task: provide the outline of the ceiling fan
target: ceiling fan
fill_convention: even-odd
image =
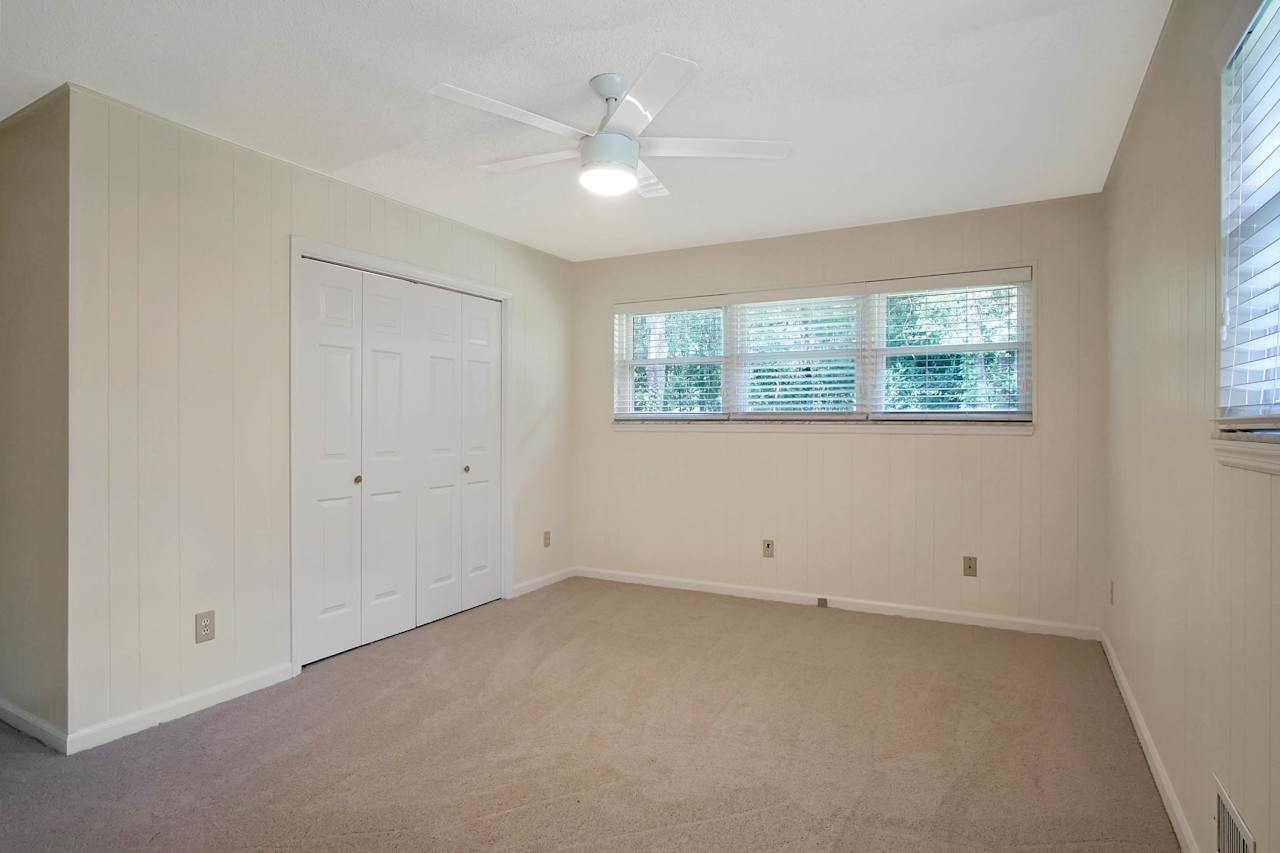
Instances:
[[[690,80],[698,65],[692,61],[661,52],[629,89],[622,75],[607,72],[591,78],[588,85],[605,100],[605,116],[596,132],[587,132],[558,121],[442,82],[429,91],[435,96],[495,114],[574,140],[578,148],[535,155],[487,164],[480,168],[496,174],[580,157],[579,183],[588,191],[609,197],[632,191],[645,198],[670,195],[668,191],[640,157],[689,157],[779,159],[787,157],[792,143],[777,141],[698,138],[642,137],[642,133],[655,117]]]

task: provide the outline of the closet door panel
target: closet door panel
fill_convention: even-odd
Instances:
[[[401,280],[365,273],[363,277],[363,457],[362,642],[370,642],[413,627],[415,617],[417,484],[421,453],[421,360],[426,317],[420,287]]]
[[[425,343],[424,460],[418,521],[419,547],[417,568],[418,588],[417,623],[422,624],[458,612],[462,607],[461,561],[461,506],[462,462],[460,381],[462,296],[454,292],[423,286],[427,315]]]
[[[292,286],[292,360],[291,417],[301,427],[294,430],[292,445],[292,552],[295,638],[300,663],[307,663],[351,648],[361,643],[361,554],[362,526],[360,488],[354,481],[361,469],[361,366],[362,284],[360,272],[312,261],[303,261]]]
[[[461,397],[463,453],[463,502],[462,607],[467,608],[496,599],[501,596],[500,501],[501,303],[472,296],[462,296],[462,370]]]

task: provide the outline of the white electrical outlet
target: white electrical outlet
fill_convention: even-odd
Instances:
[[[214,610],[200,612],[195,615],[195,643],[201,643],[213,640],[215,637],[215,612]]]
[[[543,547],[548,549],[551,545],[551,530],[544,530],[543,541]]]

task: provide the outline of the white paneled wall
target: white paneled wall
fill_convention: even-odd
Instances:
[[[1117,598],[1104,626],[1172,784],[1175,825],[1185,819],[1201,851],[1216,850],[1213,833],[1214,773],[1219,774],[1257,836],[1259,851],[1280,850],[1280,588],[1280,478],[1216,465],[1211,440],[1216,380],[1219,195],[1219,72],[1259,4],[1257,0],[1175,1],[1106,187],[1110,329],[1111,561]]]
[[[60,89],[0,123],[0,304],[0,338],[5,356],[0,361],[0,533],[0,718],[25,726],[55,742],[66,723],[67,549],[67,335],[68,95]]]
[[[1103,420],[1106,344],[1101,199],[1091,196],[938,218],[576,264],[577,296],[574,334],[576,563],[592,568],[1092,626],[1100,625],[1107,578],[1104,556],[1106,501]],[[1032,435],[994,434],[929,435],[750,431],[729,427],[642,431],[612,426],[612,305],[619,301],[904,276],[1033,264],[1037,304],[1036,430]],[[962,556],[979,556],[979,577],[962,577]],[[765,560],[759,552],[762,538],[776,539],[777,557]]]
[[[69,729],[71,736],[204,693],[263,683],[287,672],[289,659],[289,236],[294,234],[501,286],[513,292],[511,317],[514,454],[507,487],[514,490],[513,548],[516,583],[565,567],[570,540],[568,483],[570,272],[567,263],[77,90],[71,90],[71,131]],[[195,646],[193,614],[206,608],[217,611],[217,640]],[[542,530],[553,528],[558,549],[542,549]]]

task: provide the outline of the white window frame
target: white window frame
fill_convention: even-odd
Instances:
[[[628,321],[615,329],[615,336],[620,333],[622,337],[621,341],[615,340],[614,406],[615,414],[621,399],[633,399],[634,367],[639,366],[645,367],[663,365],[716,364],[721,366],[721,391],[722,413],[661,412],[629,413],[616,413],[615,419],[621,421],[683,421],[726,420],[730,409],[727,385],[724,381],[726,357],[722,340],[721,356],[635,359],[630,357],[616,358],[616,352],[633,353],[632,326]],[[637,309],[626,312],[626,316],[659,313],[675,310],[709,310],[709,308],[697,309],[688,308],[668,309],[659,307],[655,309]],[[726,306],[717,306],[722,312],[722,335],[724,340],[728,339],[727,325],[731,313]]]
[[[1218,161],[1219,165],[1219,218],[1217,305],[1218,350],[1214,360],[1215,374],[1218,378],[1215,383],[1214,422],[1219,439],[1272,442],[1276,440],[1275,432],[1280,429],[1280,415],[1222,415],[1221,383],[1227,318],[1225,307],[1228,266],[1227,257],[1231,229],[1224,227],[1225,203],[1230,166],[1226,159],[1228,155],[1226,134],[1228,76],[1232,66],[1257,26],[1269,15],[1280,15],[1280,11],[1273,8],[1277,0],[1262,0],[1243,28],[1241,36],[1221,60],[1219,103]],[[1233,453],[1246,452],[1237,444],[1230,444]]]
[[[918,421],[1024,423],[1034,421],[1035,360],[1034,355],[1036,316],[1034,312],[1032,283],[1029,278],[1023,282],[1004,282],[992,284],[992,288],[1012,284],[1025,285],[1018,288],[1016,308],[1018,315],[1032,317],[1032,329],[1029,338],[1021,338],[1014,347],[990,343],[925,345],[888,347],[884,336],[885,326],[877,321],[875,311],[864,311],[864,333],[874,338],[874,346],[866,348],[866,372],[879,398],[884,400],[887,390],[884,372],[885,361],[891,356],[985,352],[1017,351],[1022,365],[1030,358],[1031,370],[1019,369],[1019,412],[978,412],[960,413],[953,411],[919,412],[896,412],[884,411],[868,414],[875,421]],[[897,287],[873,291],[869,296],[892,294],[906,289]],[[864,365],[859,363],[859,376],[864,375]],[[947,287],[940,287],[935,290],[954,289]]]
[[[1036,356],[1038,318],[1034,312],[1034,269],[1028,266],[773,290],[745,291],[618,303],[613,306],[613,316],[680,311],[723,308],[724,355],[710,358],[639,360],[615,357],[618,351],[631,352],[629,339],[614,340],[614,390],[610,415],[616,427],[677,429],[701,424],[735,429],[787,427],[821,431],[850,428],[889,432],[985,432],[1031,434],[1035,426],[1038,364]],[[1023,365],[1029,356],[1031,368],[1019,371],[1019,397],[1029,414],[1018,412],[774,412],[736,412],[736,403],[741,392],[735,380],[742,371],[730,370],[730,362],[743,357],[730,352],[730,341],[734,341],[735,304],[853,295],[871,297],[881,294],[1005,286],[1019,284],[1018,312],[1032,311],[1029,333],[1016,347]],[[722,413],[617,413],[619,398],[630,398],[629,388],[634,364],[720,363]],[[884,364],[886,357],[921,352],[989,352],[1003,349],[991,344],[940,345],[925,347],[886,347],[876,312],[863,307],[859,318],[861,343],[875,339],[875,346],[862,345],[855,351],[837,350],[808,353],[785,354],[782,358],[858,356],[858,388],[875,388],[883,400]],[[622,335],[630,336],[630,323],[622,323]],[[749,358],[778,358],[777,354],[763,354]],[[858,391],[859,404],[868,397]]]
[[[765,361],[799,361],[848,357],[858,358],[857,375],[862,376],[862,348],[852,349],[750,353],[729,353],[728,342],[736,339],[738,312],[732,309],[737,305],[748,305],[760,302],[801,300],[816,297],[812,291],[803,296],[788,295],[782,299],[771,298],[778,292],[771,292],[770,298],[762,299],[755,298],[755,294],[740,294],[745,298],[735,299],[725,304],[725,320],[724,331],[727,357],[734,362]],[[866,413],[861,411],[839,412],[761,412],[738,411],[738,402],[744,394],[745,370],[725,370],[737,381],[728,383],[734,387],[728,392],[722,392],[722,401],[726,412],[725,419],[734,421],[775,422],[839,422],[868,420]],[[844,292],[832,291],[820,295],[829,296],[863,295],[860,285],[847,285]],[[859,313],[859,340],[865,331],[866,311]]]

